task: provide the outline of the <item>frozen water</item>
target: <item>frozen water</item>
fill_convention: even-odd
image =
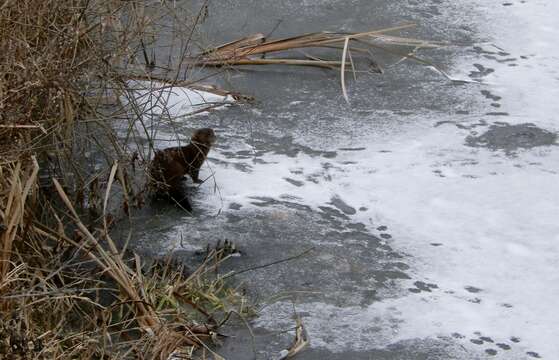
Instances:
[[[320,19],[333,21],[328,25],[365,26],[359,16],[377,10],[382,24],[387,18],[422,19],[428,23],[419,30],[429,36],[461,44],[437,55],[450,76],[475,82],[452,86],[429,71],[407,63],[376,78],[351,84],[352,109],[344,107],[336,75],[312,70],[274,70],[236,75],[236,86],[257,87],[260,104],[249,110],[237,108],[189,121],[185,131],[198,126],[215,126],[220,141],[203,171],[209,182],[192,192],[199,214],[197,219],[175,217],[159,246],[166,249],[180,246],[176,234],[186,233],[195,248],[213,239],[228,238],[237,242],[245,253],[236,264],[267,262],[312,245],[318,246],[310,260],[245,277],[268,298],[278,292],[322,291],[323,295],[293,296],[311,340],[311,350],[300,358],[337,358],[338,354],[391,359],[400,357],[399,349],[422,349],[420,353],[406,351],[403,359],[493,358],[502,359],[559,358],[556,301],[559,296],[559,149],[557,143],[559,101],[558,3],[551,0],[498,2],[403,1],[385,2],[352,1],[358,12],[337,1],[305,1],[297,10],[311,19],[310,27],[322,26]],[[254,324],[260,331],[270,332],[293,327],[292,302],[283,300],[266,307]],[[232,2],[224,2],[222,15],[216,7],[216,35],[241,27],[224,14],[237,9]],[[278,336],[268,335],[262,346],[263,352],[286,348]],[[285,2],[272,2],[275,11],[285,14],[295,11]],[[290,30],[307,28],[296,18]],[[162,238],[160,234],[148,234],[145,241]],[[262,2],[247,11],[261,11]]]

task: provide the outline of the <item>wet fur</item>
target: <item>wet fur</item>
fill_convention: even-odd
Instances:
[[[209,128],[203,128],[195,131],[191,138],[191,142],[187,146],[167,148],[156,152],[151,164],[150,172],[151,178],[156,188],[156,195],[167,195],[173,200],[177,202],[188,211],[193,211],[187,195],[185,193],[182,182],[184,175],[189,175],[195,184],[203,182],[199,178],[199,171],[205,160],[211,147],[215,143],[216,137],[214,131]]]

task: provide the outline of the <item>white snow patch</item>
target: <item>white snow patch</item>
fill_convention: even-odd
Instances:
[[[548,129],[559,130],[559,123],[556,118],[559,113],[559,49],[557,43],[559,32],[557,17],[559,10],[559,2],[550,0],[516,2],[511,6],[497,6],[493,3],[477,0],[473,6],[479,14],[485,14],[486,19],[478,19],[477,25],[483,35],[490,35],[494,40],[479,45],[485,50],[496,53],[476,57],[474,62],[494,71],[481,80],[489,85],[488,89],[495,95],[503,97],[500,102],[510,115],[504,120],[510,123],[535,123]],[[477,70],[471,66],[473,58],[464,58],[451,75],[458,78],[467,78],[468,72]]]
[[[173,86],[154,81],[129,81],[130,92],[125,96],[120,100],[125,104],[136,107],[138,112],[142,114],[141,119],[137,119],[131,127],[128,123],[121,122],[114,125],[123,137],[130,131],[134,137],[142,139],[151,138],[154,142],[156,148],[162,147],[179,146],[188,143],[189,139],[179,130],[187,118],[206,114],[211,111],[224,109],[237,101],[230,95],[219,95],[212,92],[177,86]]]
[[[194,89],[186,87],[174,86],[154,81],[130,81],[131,95],[132,101],[149,115],[167,115],[174,118],[203,113],[210,109],[222,108],[235,102],[232,96],[226,95],[219,95],[211,92]]]
[[[343,307],[317,302],[297,304],[296,309],[301,318],[309,337],[311,347],[326,349],[333,352],[354,351],[365,351],[382,348],[403,341],[416,339],[435,338],[432,328],[448,327],[461,329],[462,334],[493,334],[498,331],[502,331],[501,326],[509,327],[498,318],[499,310],[490,306],[480,313],[478,304],[466,303],[456,300],[452,302],[447,301],[442,310],[435,307],[439,304],[436,296],[418,301],[412,295],[387,302],[377,303],[368,307]],[[293,324],[293,304],[289,302],[279,302],[265,309],[255,321],[253,326],[274,330],[291,328]],[[526,359],[526,353],[530,348],[512,343],[512,349],[497,355],[494,359],[505,359],[509,360]],[[460,344],[471,351],[476,351],[492,348],[499,349],[488,342],[481,348],[468,340],[479,336],[472,335],[461,339]],[[510,339],[492,336],[494,343],[511,344]],[[471,356],[460,356],[453,354],[453,359],[471,360]],[[450,338],[450,333],[441,333],[443,337]],[[420,322],[424,326],[409,326]],[[492,313],[488,318],[487,313]],[[490,310],[496,310],[493,314]]]
[[[413,255],[417,262],[414,267],[422,279],[437,284],[439,288],[432,293],[414,294],[401,299],[387,300],[379,307],[394,307],[397,334],[347,335],[347,339],[342,335],[347,327],[360,327],[363,333],[383,320],[377,303],[366,310],[359,308],[341,309],[325,306],[307,320],[315,331],[312,346],[325,347],[332,351],[370,349],[379,345],[388,345],[398,339],[445,336],[455,332],[472,337],[475,330],[504,342],[511,337],[519,337],[523,342],[515,348],[535,351],[547,356],[559,354],[555,340],[559,333],[553,330],[559,318],[554,306],[559,295],[559,274],[556,270],[559,263],[559,175],[552,170],[559,169],[559,150],[555,147],[520,151],[515,159],[486,149],[470,148],[463,145],[467,131],[458,132],[453,126],[435,128],[416,128],[389,142],[371,145],[372,141],[359,140],[366,149],[357,155],[343,152],[329,161],[332,166],[322,166],[327,160],[301,154],[294,158],[271,154],[263,157],[267,164],[252,163],[251,159],[233,160],[250,166],[250,172],[241,171],[233,164],[219,167],[216,177],[226,209],[229,202],[236,202],[249,209],[255,197],[285,198],[316,208],[337,195],[353,208],[368,207],[368,211],[360,211],[351,218],[368,225],[372,232],[380,219],[394,237],[394,246]],[[208,197],[214,199],[212,206],[223,206],[208,186]],[[301,311],[311,310],[314,304],[302,304]],[[471,293],[464,288],[471,287],[481,289],[480,293]],[[302,186],[292,185],[286,178],[302,182]],[[328,326],[320,321],[335,316]],[[434,242],[443,244],[436,248],[429,245]],[[344,165],[349,158],[357,163]],[[339,343],[331,339],[340,335]]]

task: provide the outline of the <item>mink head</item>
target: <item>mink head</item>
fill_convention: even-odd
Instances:
[[[192,143],[203,144],[208,146],[212,146],[216,141],[216,136],[212,128],[203,128],[195,131],[192,136],[191,139]]]

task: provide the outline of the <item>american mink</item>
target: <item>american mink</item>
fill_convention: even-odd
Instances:
[[[216,137],[212,128],[203,128],[195,131],[191,137],[191,141],[188,145],[180,147],[171,147],[156,152],[151,164],[150,170],[151,180],[156,184],[156,195],[167,195],[188,211],[193,211],[190,202],[181,184],[184,175],[188,174],[192,179],[194,183],[199,183],[203,182],[199,178],[199,170],[206,158],[211,146],[216,142]]]

